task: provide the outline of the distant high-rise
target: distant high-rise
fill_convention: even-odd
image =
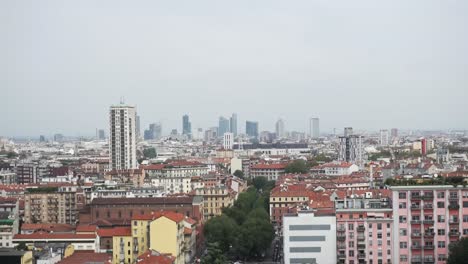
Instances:
[[[362,164],[362,136],[352,134],[352,128],[349,127],[345,129],[344,136],[339,138],[340,139],[339,154],[339,160],[342,161],[351,162],[360,165]]]
[[[99,131],[98,129],[98,139],[101,140],[105,140],[105,131],[104,129],[100,129]]]
[[[153,123],[149,125],[149,129],[144,131],[144,139],[147,140],[153,140],[161,138],[162,134],[162,124],[160,123]]]
[[[311,118],[309,121],[309,134],[311,138],[319,138],[320,134],[319,122],[319,118]]]
[[[278,119],[275,126],[276,130],[276,137],[279,138],[284,138],[285,136],[285,124],[283,120],[282,119]]]
[[[110,106],[110,131],[109,136],[110,140],[109,144],[110,152],[110,169],[122,170],[123,169],[132,169],[137,168],[136,151],[136,107],[122,104],[118,105]]]
[[[230,132],[233,133],[234,137],[238,136],[237,135],[238,130],[237,127],[237,114],[235,113],[233,113],[230,119]]]
[[[396,128],[392,128],[391,131],[391,138],[393,138],[393,139],[398,137],[398,129]]]
[[[191,128],[191,122],[189,121],[189,117],[187,114],[183,116],[183,123],[182,134],[185,135],[190,138],[192,133]]]
[[[39,140],[39,142],[45,142],[46,140],[45,141],[45,136],[44,135],[40,135]]]
[[[234,138],[233,133],[227,132],[228,133],[224,133],[223,138],[223,145],[224,149],[229,150],[233,149],[234,142]]]
[[[54,141],[57,142],[62,142],[64,139],[64,135],[62,134],[55,134],[54,137]]]
[[[136,115],[136,137],[139,138],[140,138],[141,133],[140,126],[140,116],[138,115]]]
[[[383,146],[388,146],[389,144],[389,134],[388,130],[384,129],[386,130],[380,130],[380,145]]]
[[[251,137],[258,138],[258,122],[250,121],[246,121],[246,132],[247,136]]]
[[[230,121],[227,119],[221,116],[219,118],[218,135],[221,137],[226,133],[230,132]]]

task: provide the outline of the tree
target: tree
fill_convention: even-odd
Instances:
[[[28,247],[27,247],[25,242],[19,242],[19,243],[16,247],[17,250],[23,251],[28,250]]]
[[[154,148],[148,148],[143,150],[143,156],[148,159],[156,158],[157,156],[156,149]]]
[[[201,261],[202,264],[225,264],[226,262],[226,258],[223,253],[223,252],[220,248],[219,243],[215,242],[207,244],[207,255],[202,258]]]
[[[255,188],[255,189],[259,190],[263,190],[263,188],[267,185],[268,179],[262,176],[259,177],[255,177],[253,180],[253,184]]]
[[[456,264],[467,263],[468,257],[468,237],[464,237],[459,240],[459,241],[449,244],[449,255],[448,257],[447,264]]]
[[[228,252],[238,228],[237,223],[232,219],[225,215],[221,215],[211,219],[205,224],[204,231],[205,236],[208,243],[218,243],[219,248],[224,252]]]
[[[286,166],[285,171],[287,173],[307,173],[309,170],[309,168],[307,164],[304,160],[295,160]]]
[[[232,174],[235,176],[239,178],[244,179],[244,174],[241,170],[237,170]]]

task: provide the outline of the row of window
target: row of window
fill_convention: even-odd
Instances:
[[[407,203],[405,202],[399,202],[399,208],[402,209],[406,209],[407,207]],[[437,208],[445,208],[445,202],[437,202]],[[425,203],[424,206],[426,208],[430,208],[432,209],[433,204],[431,203]],[[413,207],[420,208],[420,204],[418,203],[412,203],[411,206]],[[463,201],[463,208],[468,208],[468,201]],[[458,203],[454,202],[450,202],[449,205],[453,205],[454,206],[458,205]]]
[[[458,198],[458,192],[451,191],[450,193],[449,191],[449,198],[454,199]],[[399,193],[399,199],[406,199],[407,197],[407,193],[406,191],[402,191],[400,192]],[[438,191],[437,194],[437,198],[441,199],[445,198],[445,191]],[[417,197],[421,196],[421,193],[418,191],[414,192],[411,192],[411,197]],[[462,193],[462,197],[464,198],[468,198],[468,191],[463,191]],[[426,196],[432,196],[433,194],[433,192],[431,191],[429,192],[424,192],[423,195]]]

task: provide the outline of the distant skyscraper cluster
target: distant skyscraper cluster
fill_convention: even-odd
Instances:
[[[247,136],[254,138],[258,138],[259,134],[258,127],[258,122],[252,121],[246,121],[246,132]]]
[[[235,113],[233,113],[230,119],[230,132],[233,133],[234,137],[236,137],[238,132],[237,123],[237,114]]]
[[[320,134],[319,122],[319,118],[311,118],[309,122],[309,133],[310,137],[315,139],[319,138]]]
[[[385,129],[384,130],[380,130],[380,145],[383,146],[388,146],[389,144],[389,131]]]
[[[119,170],[122,169],[130,169],[137,168],[136,149],[136,107],[122,104],[118,105],[110,106],[110,127],[109,136],[110,140],[109,144],[110,154],[110,168]]]
[[[162,136],[162,124],[160,123],[153,123],[149,125],[149,129],[144,131],[144,139],[147,140],[156,140],[161,138]]]
[[[230,132],[230,120],[221,116],[222,117],[219,117],[218,131],[218,135],[221,137],[226,133]]]
[[[276,133],[276,137],[279,138],[284,138],[286,137],[285,130],[285,124],[283,120],[284,119],[279,119],[276,123],[275,127]]]

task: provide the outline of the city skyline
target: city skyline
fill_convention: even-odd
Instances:
[[[236,112],[241,120],[256,119],[263,130],[273,130],[275,120],[280,117],[286,120],[290,130],[307,131],[307,117],[319,116],[321,131],[348,126],[376,130],[393,127],[404,129],[468,129],[464,118],[468,113],[465,106],[467,79],[465,63],[468,59],[466,49],[468,38],[462,25],[467,23],[468,3],[462,2],[452,5],[440,5],[437,1],[376,3],[372,1],[343,3],[299,1],[295,5],[273,1],[253,6],[247,0],[225,5],[213,5],[211,1],[178,5],[171,3],[148,3],[144,6],[123,3],[119,5],[104,1],[97,3],[82,1],[78,3],[32,3],[28,5],[13,0],[0,4],[0,32],[7,37],[0,44],[0,91],[6,99],[0,106],[4,125],[0,125],[0,136],[34,136],[44,134],[93,135],[96,128],[105,128],[107,107],[125,97],[127,102],[137,106],[142,128],[151,123],[161,121],[167,129],[180,128],[180,116],[188,112],[193,118],[193,128],[214,126],[218,116]]]

